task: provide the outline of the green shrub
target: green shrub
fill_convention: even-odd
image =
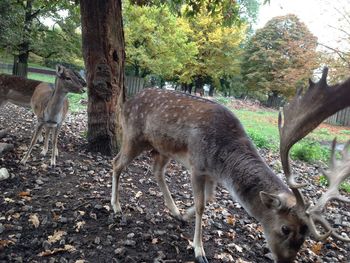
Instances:
[[[327,178],[323,175],[321,176],[320,176],[319,180],[319,184],[322,186],[328,186],[328,182]],[[345,182],[341,184],[340,189],[342,189],[348,193],[350,193],[350,183],[346,182]]]
[[[330,150],[326,147],[321,145],[317,142],[309,141],[301,141],[292,147],[291,152],[290,150],[290,155],[292,159],[296,159],[310,163],[312,163],[316,161],[320,161],[327,162],[329,159]]]
[[[254,143],[258,148],[263,148],[271,150],[276,151],[278,147],[276,143],[276,142],[273,141],[273,139],[265,135],[253,128],[247,128],[247,131],[248,135]]]
[[[350,135],[350,130],[342,130],[339,132],[346,135]]]

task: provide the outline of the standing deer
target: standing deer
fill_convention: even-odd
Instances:
[[[121,122],[123,134],[121,149],[112,162],[113,174],[111,204],[115,213],[121,213],[119,198],[119,183],[121,172],[137,155],[146,150],[152,150],[154,154],[153,170],[160,188],[163,193],[166,205],[174,216],[180,219],[187,219],[195,212],[195,230],[193,243],[196,261],[202,263],[208,262],[203,246],[202,237],[202,217],[206,202],[212,198],[217,183],[222,184],[251,216],[255,217],[262,225],[266,239],[276,262],[293,262],[308,233],[311,232],[315,238],[323,240],[330,235],[344,241],[350,241],[334,231],[326,220],[321,217],[321,212],[329,199],[335,198],[345,201],[349,201],[339,196],[338,185],[350,175],[350,160],[344,149],[344,157],[340,164],[333,164],[333,170],[329,175],[331,183],[330,188],[321,199],[320,205],[312,206],[306,204],[297,184],[290,172],[288,154],[290,147],[313,129],[328,115],[350,104],[350,80],[334,87],[329,87],[326,82],[327,70],[325,70],[321,79],[317,84],[310,82],[310,88],[302,98],[299,94],[284,110],[284,115],[280,114],[279,123],[281,138],[281,152],[283,167],[288,180],[288,186],[273,172],[260,156],[245,132],[241,124],[231,111],[214,102],[182,93],[152,89],[145,90],[126,102],[123,89],[120,97],[122,101]],[[182,163],[190,170],[194,201],[194,208],[191,208],[182,216],[171,196],[164,178],[164,170],[170,158]],[[328,232],[322,235],[316,229],[315,222],[319,222]],[[326,109],[329,100],[334,101],[337,97],[340,103],[332,104]]]
[[[58,156],[57,141],[59,132],[63,122],[67,114],[69,106],[68,100],[66,96],[69,92],[76,93],[85,93],[84,88],[86,84],[79,74],[72,70],[59,65],[56,68],[56,79],[54,88],[51,87],[45,84],[40,84],[36,87],[31,99],[31,106],[38,120],[30,145],[27,152],[21,162],[23,165],[27,162],[33,147],[37,140],[43,128],[46,128],[44,146],[42,154],[46,155],[48,148],[48,144],[50,133],[52,133],[52,145],[51,166],[56,166],[56,156]]]

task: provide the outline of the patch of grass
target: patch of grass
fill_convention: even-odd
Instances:
[[[278,145],[274,140],[274,138],[268,135],[255,130],[256,129],[251,128],[247,128],[246,131],[248,135],[256,146],[259,148],[263,148],[268,149],[274,151],[274,152],[278,150]]]
[[[292,159],[296,159],[310,163],[315,163],[313,162],[320,161],[327,162],[329,159],[330,154],[330,150],[328,147],[320,145],[318,142],[306,140],[302,140],[302,141],[298,143],[293,146],[290,152],[290,155]]]
[[[37,73],[28,73],[28,78],[31,79],[38,80],[43,82],[54,83],[55,81],[55,76],[53,75],[49,75]]]
[[[342,130],[339,132],[346,135],[350,135],[350,130]]]
[[[81,100],[87,100],[87,94],[86,92],[82,94],[79,94],[69,93],[68,96],[70,107],[69,107],[71,112],[77,112],[86,108],[86,105],[80,104]]]
[[[321,175],[319,178],[319,184],[322,186],[327,187],[328,185],[328,181],[326,177],[327,176]],[[340,185],[340,189],[341,189],[347,192],[348,193],[350,193],[350,183],[348,182],[344,182]]]

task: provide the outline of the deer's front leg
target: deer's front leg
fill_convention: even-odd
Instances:
[[[159,186],[163,194],[165,202],[166,205],[171,212],[174,217],[180,220],[183,220],[181,216],[180,212],[175,203],[172,197],[165,180],[164,175],[164,171],[167,164],[169,160],[169,158],[163,155],[157,153],[155,154],[154,155],[154,159],[153,172],[157,180]]]
[[[209,202],[214,200],[215,196],[215,190],[217,185],[217,181],[211,180],[208,178],[206,178],[205,183],[205,204],[207,204]],[[192,218],[195,214],[196,210],[195,205],[186,210],[186,212],[183,217],[185,221],[186,220],[187,221]]]
[[[119,186],[120,176],[123,169],[125,167],[133,160],[135,156],[137,156],[139,152],[136,149],[136,147],[132,148],[134,147],[128,145],[127,138],[123,137],[123,143],[121,147],[121,151],[118,154],[113,160],[112,163],[113,169],[112,188],[111,205],[115,213],[121,213],[121,208],[119,198]]]
[[[29,157],[33,147],[35,144],[38,138],[38,137],[42,130],[44,123],[38,123],[37,125],[34,133],[29,147],[27,152],[24,157],[21,161],[21,164],[25,164],[27,161]]]
[[[58,143],[58,136],[60,129],[60,127],[58,126],[54,128],[53,127],[52,136],[52,149],[51,162],[51,166],[55,166],[56,164],[56,156],[58,156],[57,141]]]
[[[208,263],[203,246],[202,237],[202,218],[205,207],[205,185],[206,179],[204,175],[197,174],[196,172],[192,172],[192,176],[191,178],[193,190],[194,200],[196,213],[195,222],[195,230],[193,243],[196,260],[199,263]]]

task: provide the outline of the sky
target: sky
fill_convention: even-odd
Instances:
[[[263,5],[260,9],[256,28],[261,28],[272,18],[276,16],[281,16],[292,13],[298,16],[301,21],[305,23],[311,32],[318,37],[318,42],[335,48],[348,48],[341,40],[345,35],[338,30],[331,27],[339,28],[342,23],[340,20],[342,16],[337,10],[343,12],[346,8],[350,13],[350,0],[275,0],[270,0],[270,4]],[[349,31],[350,33],[350,24],[348,24]]]

